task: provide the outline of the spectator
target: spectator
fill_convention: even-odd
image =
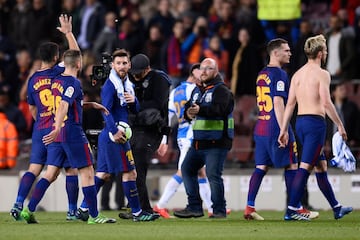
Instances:
[[[314,35],[312,31],[312,27],[310,22],[307,20],[303,20],[300,24],[300,33],[299,38],[293,49],[293,54],[291,62],[292,67],[291,68],[291,72],[293,73],[299,69],[301,67],[308,61],[304,52],[304,46],[306,39]]]
[[[3,26],[1,25],[4,23],[0,23],[0,69],[2,69],[4,70],[13,63],[14,63],[15,55],[15,47],[12,43],[12,40],[5,36],[2,31]]]
[[[243,28],[238,31],[238,40],[240,45],[236,52],[236,54],[232,64],[231,89],[232,93],[237,97],[248,94],[251,95],[255,95],[255,88],[257,75],[263,66],[262,55],[261,57],[260,51],[255,44],[251,41],[252,39],[247,29]]]
[[[1,91],[0,92],[0,108],[2,108],[7,117],[15,126],[18,133],[20,139],[22,139],[23,134],[26,129],[26,122],[24,117],[22,113],[15,104],[10,101],[9,93]]]
[[[332,79],[342,80],[343,79],[348,80],[352,79],[355,75],[356,69],[356,61],[355,63],[356,54],[354,42],[354,37],[347,33],[342,30],[342,23],[339,17],[334,15],[330,17],[329,24],[329,30],[325,34],[327,41],[328,56],[326,64],[326,69],[330,72]]]
[[[174,18],[176,19],[180,19],[182,15],[186,12],[188,12],[191,8],[191,3],[187,0],[177,0],[174,7],[171,11]]]
[[[103,29],[97,37],[94,43],[93,52],[95,55],[98,61],[102,61],[101,60],[102,53],[106,52],[110,54],[116,49],[118,39],[117,38],[117,25],[116,21],[117,15],[113,12],[107,12],[105,16],[105,25]]]
[[[236,40],[236,33],[238,28],[237,23],[234,16],[234,7],[231,1],[227,0],[225,1],[221,0],[220,3],[218,11],[218,19],[214,22],[212,27],[210,27],[210,30],[211,34],[216,34],[220,37],[223,44],[223,46],[227,51],[228,52],[233,52],[236,46],[233,45],[236,44],[235,38]],[[228,72],[225,73],[228,74]]]
[[[181,48],[182,50],[182,54],[184,54],[187,64],[191,65],[197,63],[201,61],[203,51],[208,45],[209,37],[208,32],[209,34],[208,23],[205,17],[201,16],[197,18],[193,27],[192,33],[187,36],[183,43]]]
[[[348,99],[348,93],[345,82],[341,82],[334,85],[331,93],[333,102],[336,110],[338,114],[344,125],[348,138],[348,142],[349,147],[358,147],[360,142],[360,126],[357,120],[360,116],[358,107],[355,103]],[[336,126],[327,118],[327,140],[331,142],[332,136],[337,130]]]
[[[134,55],[141,52],[141,49],[143,49],[144,36],[143,32],[140,31],[143,29],[137,29],[133,22],[129,19],[124,19],[120,24],[120,28],[118,36],[118,47],[122,49],[126,49],[131,53],[129,54]]]
[[[1,107],[0,108],[0,162],[0,169],[3,169],[14,168],[16,164],[16,159],[18,155],[18,147],[19,143],[18,139],[18,135],[14,124],[8,120],[6,115]]]
[[[162,69],[166,70],[172,81],[172,88],[176,87],[185,79],[185,75],[184,66],[185,66],[184,57],[181,51],[181,46],[184,40],[184,25],[181,20],[177,20],[173,27],[173,35],[169,39],[164,45],[162,49]]]
[[[29,1],[30,0],[16,0],[16,4],[12,10],[8,21],[9,29],[11,29],[10,33],[9,31],[9,36],[16,47],[19,47],[28,44],[28,34],[30,29],[28,28],[28,24],[30,19],[31,5]]]
[[[4,23],[7,22],[11,14],[11,10],[13,6],[13,1],[6,0],[2,0],[1,2],[0,0],[0,23]],[[4,35],[8,35],[9,29],[8,30],[8,25],[4,24],[3,29],[3,31]]]
[[[226,85],[229,85],[228,71],[229,61],[229,54],[227,50],[224,47],[221,41],[221,38],[217,35],[213,35],[209,40],[209,44],[207,48],[204,49],[203,56],[205,58],[211,58],[215,60],[218,66],[219,72],[222,76]]]
[[[49,12],[47,8],[45,0],[33,0],[31,9],[29,15],[26,28],[27,28],[27,35],[23,36],[25,37],[27,46],[28,46],[32,56],[35,56],[35,52],[38,47],[41,43],[45,41],[52,40],[55,34],[56,28],[56,17]]]
[[[250,35],[252,40],[252,43],[256,45],[261,45],[265,43],[265,34],[258,18],[257,17],[257,11],[256,0],[239,0],[238,3],[239,3],[235,11],[235,17],[237,24],[240,28],[244,28],[248,29]],[[231,56],[232,60],[233,56]]]
[[[62,0],[62,13],[72,16],[73,33],[75,36],[77,38],[80,32],[81,19],[80,18],[80,5],[78,0]]]
[[[4,76],[3,70],[0,67],[0,91],[5,92],[9,92],[11,88],[11,86],[9,82],[7,81],[6,80]]]
[[[357,60],[356,60],[357,62],[360,58],[360,7],[357,7],[355,11],[356,11],[356,17],[355,21],[356,21],[354,26],[355,34],[355,43]],[[360,68],[357,68],[357,72],[356,73],[355,78],[360,78]]]
[[[170,11],[170,1],[168,0],[158,0],[158,7],[157,11],[149,21],[148,26],[149,30],[151,26],[155,25],[159,25],[162,33],[163,33],[164,37],[167,38],[172,34],[172,28],[175,21],[175,20]]]
[[[11,101],[17,104],[18,104],[19,100],[19,93],[21,88],[26,81],[30,75],[31,68],[32,64],[32,58],[30,50],[26,48],[18,48],[16,54],[16,62],[12,66],[7,69],[6,76],[7,81],[11,84],[11,89],[10,93]]]
[[[149,29],[149,37],[146,41],[144,45],[143,53],[148,56],[151,64],[151,68],[157,69],[161,69],[161,54],[159,54],[161,51],[161,47],[163,46],[164,40],[163,34],[160,26],[158,25],[151,25]]]
[[[334,15],[338,13],[340,9],[345,11],[347,16],[348,16],[348,23],[352,26],[354,25],[355,21],[355,13],[354,9],[356,9],[359,5],[360,7],[360,1],[358,0],[332,0],[331,3],[331,13]]]
[[[80,13],[81,24],[80,27],[80,31],[78,39],[78,43],[82,50],[91,50],[93,46],[95,40],[97,36],[101,31],[104,25],[105,8],[103,6],[98,0],[86,0],[85,5],[81,8]]]

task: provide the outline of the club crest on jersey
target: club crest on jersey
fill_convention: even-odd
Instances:
[[[74,93],[74,88],[71,86],[67,88],[64,95],[70,98],[71,98]]]
[[[278,92],[279,91],[285,91],[285,85],[284,81],[278,81],[277,84],[276,88]]]
[[[194,103],[198,100],[199,96],[199,93],[195,93],[193,96],[192,101]]]
[[[212,93],[207,93],[205,97],[205,102],[207,102],[208,103],[212,101]]]

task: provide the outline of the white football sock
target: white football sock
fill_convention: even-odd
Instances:
[[[168,182],[160,199],[158,202],[157,206],[160,208],[165,208],[165,207],[169,201],[174,195],[181,184],[182,182],[182,178],[177,175],[174,175]]]
[[[213,212],[212,205],[211,196],[211,192],[209,184],[206,178],[203,178],[199,179],[199,189],[200,195],[209,213],[211,213]]]

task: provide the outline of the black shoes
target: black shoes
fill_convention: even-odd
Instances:
[[[185,209],[179,210],[178,211],[174,211],[174,216],[181,218],[194,218],[203,217],[204,215],[204,213],[203,212],[199,212],[191,211],[190,209],[186,208]]]
[[[214,219],[224,219],[228,216],[221,214],[213,214],[209,216],[209,218]]]

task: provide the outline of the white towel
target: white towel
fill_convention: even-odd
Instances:
[[[334,157],[330,161],[331,166],[341,168],[346,172],[354,172],[356,169],[356,160],[349,148],[342,138],[338,131],[333,135],[332,140],[332,149]]]
[[[114,69],[111,69],[109,77],[110,80],[113,84],[117,92],[117,95],[120,101],[120,105],[122,106],[126,105],[126,102],[124,96],[124,90],[134,96],[135,96],[135,91],[134,93],[133,85],[127,75],[123,85],[123,82],[118,75]],[[125,84],[125,88],[124,86]]]

